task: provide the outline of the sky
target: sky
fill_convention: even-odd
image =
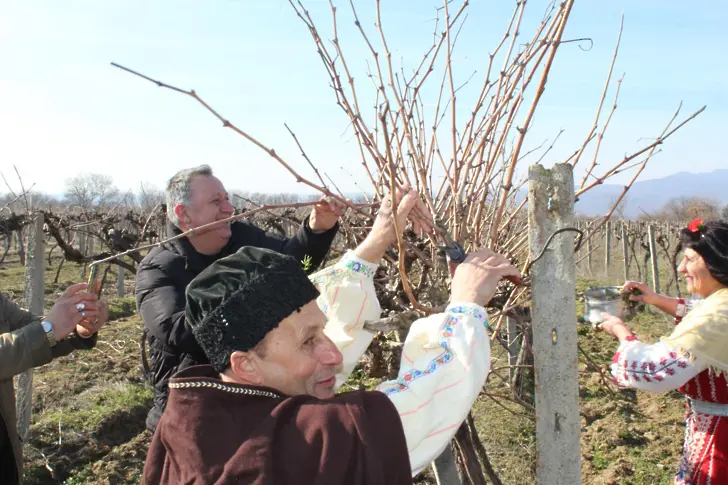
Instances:
[[[308,31],[285,0],[106,0],[0,0],[0,170],[15,191],[19,188],[12,165],[20,171],[24,184],[48,193],[62,194],[66,178],[88,172],[108,174],[122,190],[137,190],[141,182],[161,187],[175,171],[207,162],[230,190],[258,192],[309,192],[267,154],[221,124],[191,98],[162,88],[110,66],[112,61],[183,89],[193,89],[223,116],[278,153],[305,177],[315,178],[283,124],[294,130],[312,161],[346,192],[366,185],[356,144],[343,111],[338,106]],[[626,18],[613,82],[624,73],[618,106],[600,151],[600,166],[608,166],[657,137],[682,100],[682,117],[707,104],[706,111],[667,141],[642,175],[642,179],[656,178],[682,171],[703,172],[728,167],[722,144],[728,113],[728,65],[725,61],[727,3],[722,1],[640,0],[577,0],[563,39],[590,38],[592,42],[562,44],[524,149],[535,148],[565,130],[543,164],[561,161],[579,147],[592,124],[616,42],[622,12]],[[474,0],[453,57],[457,85],[474,74],[473,88],[483,76],[488,55],[501,37],[516,2],[504,0]],[[411,71],[431,42],[437,0],[382,0],[382,23],[395,60]],[[353,24],[348,1],[338,0],[339,36],[364,100],[373,91],[365,76],[367,50]],[[301,0],[321,27],[322,34],[331,39],[331,12],[327,0]],[[541,0],[529,0],[521,34],[529,39],[547,4]],[[364,27],[374,36],[374,0],[354,0]],[[613,99],[614,83],[607,96],[605,114]],[[459,105],[468,110],[467,88]],[[613,181],[622,183],[630,176],[622,174]],[[431,91],[425,103],[436,103]]]

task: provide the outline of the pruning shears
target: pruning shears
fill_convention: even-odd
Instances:
[[[465,261],[467,254],[465,250],[461,244],[451,238],[447,232],[440,230],[439,233],[445,244],[444,246],[436,246],[445,253],[448,263],[451,276],[453,275],[456,267]]]
[[[453,239],[448,232],[439,227],[435,227],[436,231],[444,241],[445,245],[441,246],[437,246],[437,248],[444,251],[448,262],[449,271],[451,275],[454,275],[455,270],[459,264],[463,263],[467,257],[467,253],[462,245]],[[507,276],[505,278],[515,285],[518,286],[522,284],[522,278],[515,276]]]

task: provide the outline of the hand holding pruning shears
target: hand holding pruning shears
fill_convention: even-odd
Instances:
[[[445,244],[444,246],[438,246],[438,248],[443,250],[447,258],[450,274],[453,275],[457,266],[464,262],[468,255],[462,245],[452,239],[448,232],[433,224],[434,231],[444,240]],[[503,277],[518,287],[523,282],[521,276],[512,275],[507,275]]]

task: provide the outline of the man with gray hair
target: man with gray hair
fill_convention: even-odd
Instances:
[[[231,255],[244,246],[264,248],[292,256],[302,263],[308,272],[318,268],[325,257],[337,231],[338,221],[344,207],[333,200],[322,200],[305,220],[297,234],[289,239],[270,234],[246,221],[224,224],[175,240],[153,249],[143,260],[138,269],[135,294],[138,312],[142,317],[149,350],[149,368],[148,375],[154,386],[154,405],[147,416],[147,427],[153,431],[166,405],[168,380],[175,373],[194,365],[207,364],[208,360],[196,341],[185,318],[185,289],[192,279],[218,259]],[[234,213],[227,191],[208,165],[178,171],[170,180],[166,189],[167,213],[167,236],[172,237],[200,226],[231,217]]]

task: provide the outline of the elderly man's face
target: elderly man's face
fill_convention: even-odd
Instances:
[[[190,182],[191,196],[190,203],[180,207],[178,215],[180,219],[180,228],[186,231],[192,228],[201,226],[219,220],[225,219],[233,215],[234,209],[230,203],[228,194],[220,180],[213,176],[198,175],[193,177]],[[222,249],[232,235],[229,222],[191,236],[204,247],[217,248]]]
[[[248,352],[251,367],[255,370],[254,384],[271,387],[287,395],[309,395],[324,399],[333,397],[336,371],[342,360],[342,355],[331,340],[322,332],[326,323],[326,318],[314,300],[303,307],[300,312],[294,313],[282,321],[277,328],[270,332],[264,340],[261,351]]]

